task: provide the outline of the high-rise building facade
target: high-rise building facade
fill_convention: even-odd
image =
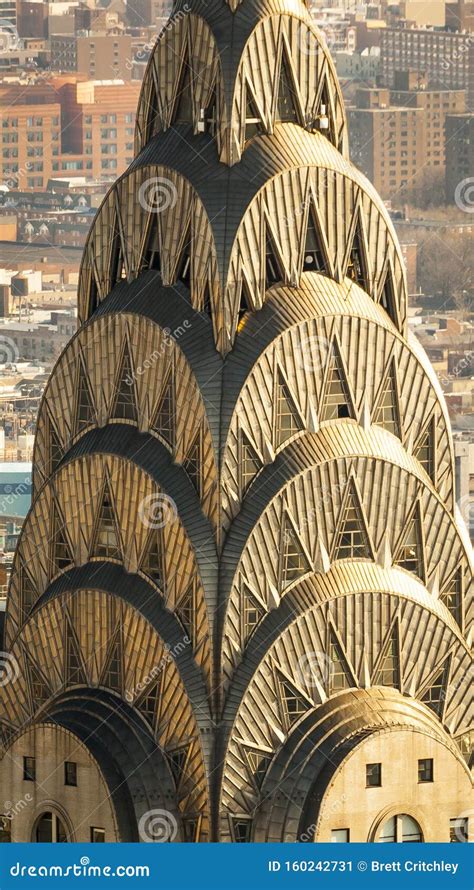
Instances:
[[[469,834],[470,604],[471,558],[468,537],[455,516],[453,450],[447,412],[435,374],[407,327],[406,287],[401,252],[389,217],[375,189],[349,161],[343,105],[331,60],[302,3],[285,0],[191,0],[177,5],[153,52],[139,101],[134,162],[102,202],[84,252],[79,291],[80,329],[59,359],[46,390],[38,421],[33,475],[34,499],[15,555],[5,621],[5,668],[0,700],[3,759],[0,764],[0,788],[10,802],[29,792],[30,804],[4,821],[7,840],[424,841],[464,840]]]

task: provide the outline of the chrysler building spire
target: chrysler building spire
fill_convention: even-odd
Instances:
[[[453,447],[447,411],[434,371],[407,326],[407,295],[401,250],[387,210],[373,187],[350,161],[342,95],[328,50],[301,0],[189,0],[177,3],[151,54],[138,106],[134,162],[106,194],[85,245],[79,285],[79,329],[57,361],[41,403],[34,456],[34,498],[15,555],[8,599],[5,648],[17,669],[0,691],[1,785],[15,799],[17,753],[88,765],[93,786],[44,791],[44,806],[71,840],[84,840],[92,800],[108,839],[200,841],[449,840],[450,825],[468,806],[471,661],[466,640],[472,619],[470,543],[455,514]],[[14,821],[15,840],[28,840],[38,827],[19,815]]]

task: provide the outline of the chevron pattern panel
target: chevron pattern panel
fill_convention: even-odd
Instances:
[[[127,172],[111,187],[93,222],[83,255],[78,294],[80,326],[51,373],[39,413],[33,468],[34,499],[16,549],[8,597],[5,632],[7,651],[18,666],[14,682],[0,686],[0,771],[12,769],[8,749],[24,732],[53,722],[88,746],[115,800],[112,774],[122,778],[116,813],[120,840],[140,840],[142,819],[156,807],[167,809],[176,825],[176,841],[297,841],[303,825],[316,823],[333,775],[364,742],[382,732],[432,739],[465,774],[472,751],[472,548],[457,511],[452,434],[442,392],[425,353],[407,328],[407,294],[402,255],[388,212],[373,187],[350,162],[342,97],[331,58],[302,0],[192,0],[177,3],[150,56],[137,112],[136,157]]]

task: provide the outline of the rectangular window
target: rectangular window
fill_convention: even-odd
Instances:
[[[366,765],[366,787],[380,787],[382,784],[382,763],[371,763]]]
[[[350,830],[347,828],[340,829],[331,829],[331,843],[348,843],[350,839]]]
[[[65,761],[64,768],[65,766],[65,773],[64,784],[70,786],[77,786],[77,763]]]
[[[422,783],[427,782],[434,782],[433,759],[431,758],[427,758],[423,759],[418,759],[418,782]]]
[[[33,757],[24,756],[23,759],[23,780],[35,782],[36,780],[36,759]]]
[[[105,831],[103,828],[95,827],[91,827],[90,832],[90,841],[93,843],[101,842],[105,842]]]
[[[450,843],[468,843],[468,818],[456,818],[450,820]]]

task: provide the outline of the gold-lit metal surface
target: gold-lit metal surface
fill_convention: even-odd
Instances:
[[[143,820],[157,807],[168,812],[171,841],[307,841],[327,839],[334,783],[351,785],[350,766],[383,736],[387,759],[395,765],[407,759],[406,782],[386,785],[383,806],[414,814],[426,840],[449,840],[449,821],[467,808],[469,733],[472,723],[472,549],[456,510],[453,444],[441,388],[423,350],[407,330],[407,295],[402,255],[388,212],[373,187],[349,161],[341,94],[327,50],[300,0],[189,0],[187,10],[179,3],[151,55],[137,112],[136,159],[108,193],[97,214],[84,251],[78,295],[81,326],[54,367],[40,407],[33,470],[34,499],[14,557],[4,634],[12,676],[0,688],[1,775],[15,788],[14,762],[9,754],[58,728],[58,758],[75,736],[108,787],[115,817],[103,810],[119,841],[143,841]],[[366,791],[343,799],[341,818],[354,840],[374,840],[382,814]],[[435,781],[424,809],[417,806],[408,760],[428,756],[422,745],[431,745],[451,784],[448,797]]]

